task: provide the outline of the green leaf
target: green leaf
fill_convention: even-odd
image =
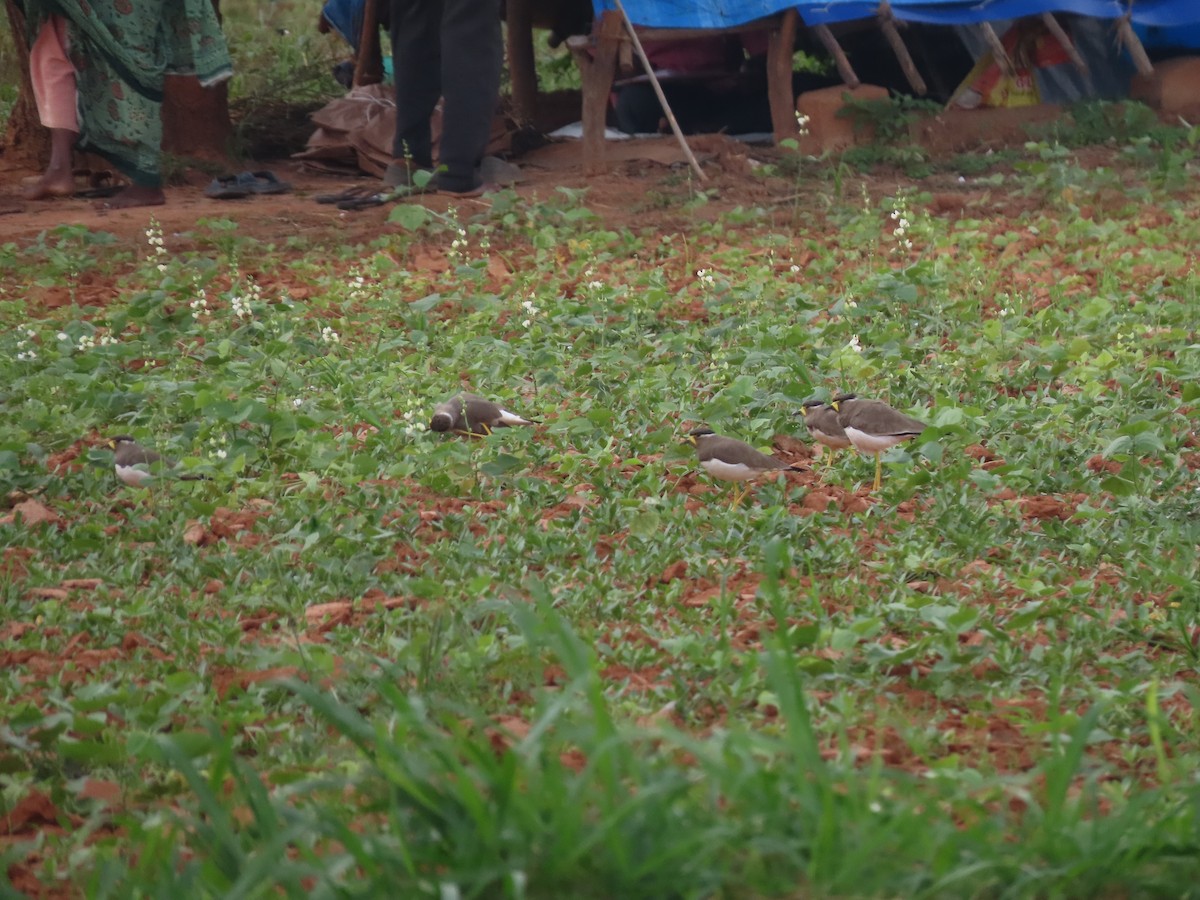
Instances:
[[[427,208],[417,203],[406,203],[402,202],[393,206],[388,216],[388,222],[399,226],[410,231],[414,231],[422,227],[431,221],[431,214]]]

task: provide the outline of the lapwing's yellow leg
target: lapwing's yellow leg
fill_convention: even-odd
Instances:
[[[880,490],[881,484],[881,454],[878,452],[875,453],[876,460],[875,477],[873,490],[876,491]]]
[[[732,502],[732,507],[738,507],[748,491],[747,487],[738,488],[734,487],[734,498]]]

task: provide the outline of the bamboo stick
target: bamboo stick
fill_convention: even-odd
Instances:
[[[662,90],[661,86],[621,0],[614,0],[616,7],[622,16],[634,48],[645,69],[660,104],[691,168],[701,182],[708,181],[686,140]]]

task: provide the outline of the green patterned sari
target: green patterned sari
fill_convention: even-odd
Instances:
[[[46,16],[57,14],[67,19],[70,39],[69,56],[76,71],[80,133],[78,148],[101,155],[139,186],[161,187],[162,101],[165,75],[195,75],[206,87],[231,75],[230,59],[211,0],[25,0],[26,13],[31,35],[36,35]]]

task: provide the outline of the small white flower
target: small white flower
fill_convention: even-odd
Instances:
[[[321,340],[327,344],[336,344],[340,342],[340,336],[331,326],[324,326],[321,331]]]
[[[62,341],[70,341],[70,336],[65,332],[61,331],[56,334],[57,340]]]
[[[790,269],[791,273],[798,274],[801,270],[799,266],[795,264],[791,264]]]
[[[108,346],[117,343],[117,338],[109,334],[102,334],[99,339],[99,346]]]
[[[33,349],[18,353],[16,357],[18,361],[31,361],[37,358],[37,354]]]
[[[224,449],[217,449],[213,455],[218,459],[223,460],[227,458],[227,451]]]
[[[301,407],[303,403],[303,398],[294,398],[292,402],[293,408],[297,409]]]
[[[849,349],[857,353],[862,353],[862,348],[859,340],[859,336],[855,333],[851,338],[847,345]]]
[[[893,210],[890,216],[891,220],[896,220],[900,219],[901,215],[900,210]]]

